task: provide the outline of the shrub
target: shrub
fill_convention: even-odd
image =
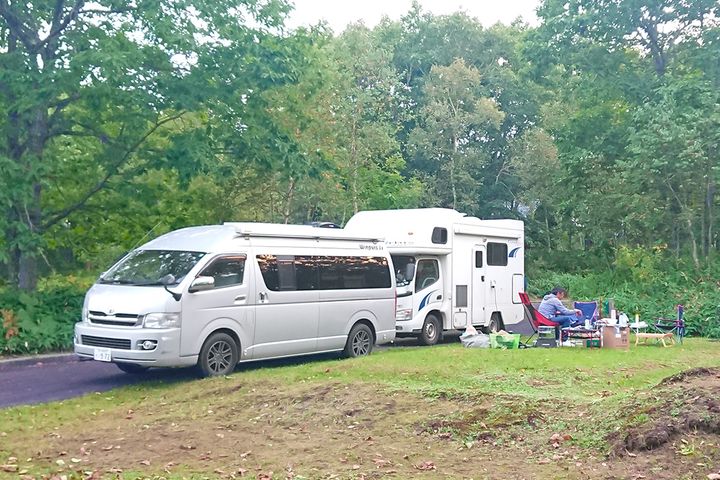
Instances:
[[[0,327],[0,353],[18,354],[65,350],[72,347],[73,325],[80,318],[83,300],[87,285],[71,278],[63,283],[59,282],[49,283],[40,287],[36,292],[29,293],[7,288],[0,291],[0,313],[2,320]]]

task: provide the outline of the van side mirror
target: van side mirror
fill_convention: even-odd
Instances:
[[[199,276],[193,280],[188,290],[191,293],[213,289],[215,286],[214,277],[210,276]]]

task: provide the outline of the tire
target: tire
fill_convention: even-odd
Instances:
[[[116,366],[122,371],[129,374],[142,374],[148,371],[150,367],[142,365],[127,363],[116,363]]]
[[[371,329],[366,324],[360,323],[354,326],[349,333],[344,352],[344,356],[348,358],[352,358],[369,355],[372,351],[374,343],[374,337]]]
[[[498,332],[502,327],[500,319],[498,315],[494,314],[491,317],[489,324],[481,329],[483,333],[487,334],[494,333]]]
[[[198,360],[198,367],[203,377],[207,377],[227,375],[231,374],[234,370],[239,360],[239,348],[235,340],[228,334],[221,332],[216,332],[209,336],[202,346]]]
[[[419,336],[418,335],[418,340],[421,345],[429,346],[437,344],[440,340],[442,336],[442,331],[439,319],[433,314],[429,314],[426,318]]]

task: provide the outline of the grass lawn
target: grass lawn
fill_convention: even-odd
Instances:
[[[556,478],[704,478],[720,470],[720,343],[688,338],[683,345],[667,348],[652,345],[633,347],[628,351],[573,348],[512,350],[465,349],[456,343],[427,348],[392,347],[359,359],[243,364],[233,376],[172,384],[150,383],[56,403],[0,410],[0,478],[267,478]]]

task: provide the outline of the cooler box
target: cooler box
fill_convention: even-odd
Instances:
[[[505,335],[495,334],[490,334],[490,344],[491,348],[511,349],[515,349],[519,348],[520,334],[509,334]]]

